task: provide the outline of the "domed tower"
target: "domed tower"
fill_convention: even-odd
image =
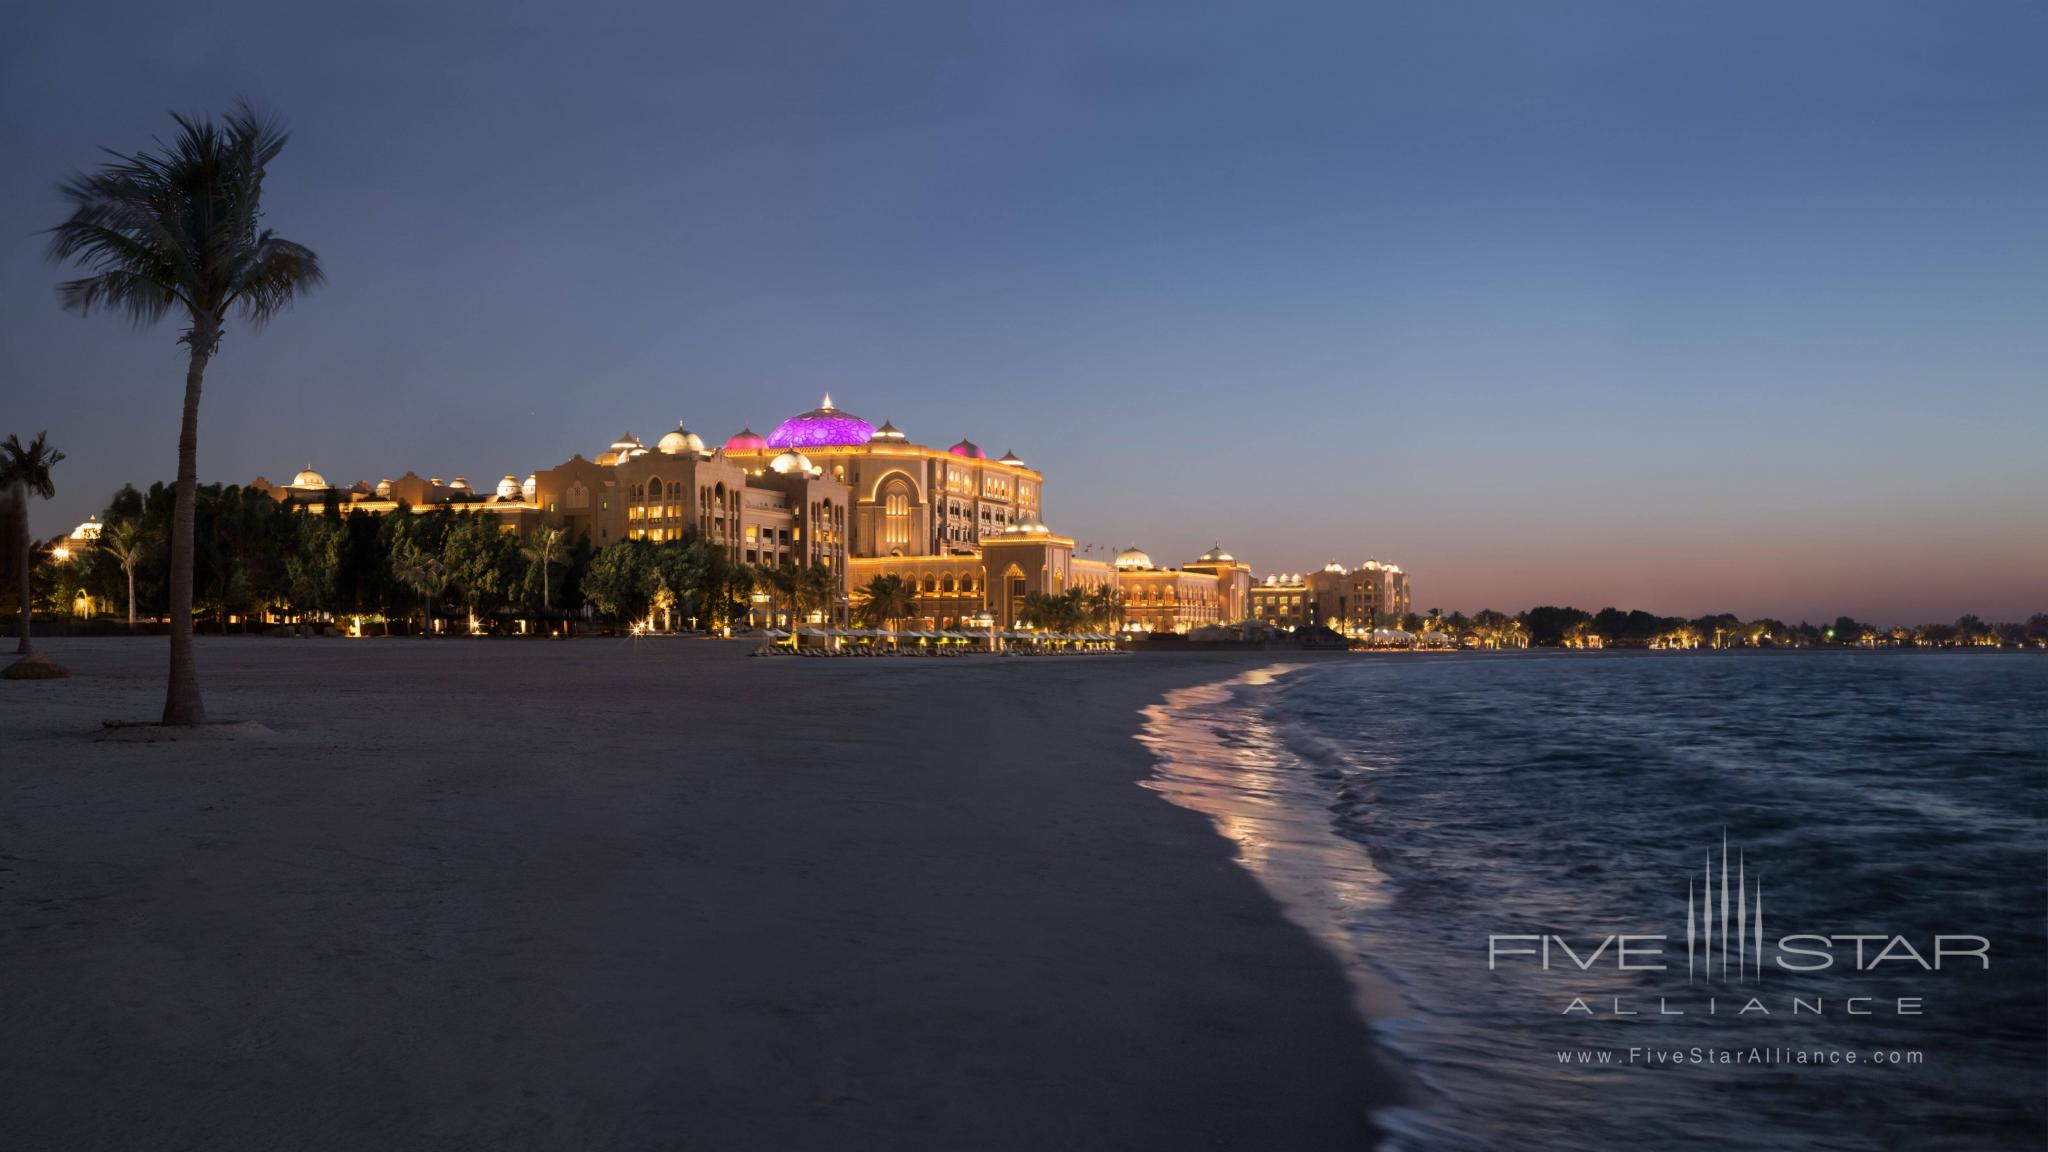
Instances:
[[[786,420],[770,433],[766,440],[766,447],[787,448],[856,447],[867,444],[877,434],[874,426],[854,415],[835,408],[828,392],[819,407]]]
[[[779,474],[810,474],[817,471],[809,458],[801,452],[792,448],[784,451],[772,460],[770,466],[773,471]]]
[[[658,442],[657,447],[660,452],[671,456],[688,454],[703,455],[708,454],[708,449],[701,437],[690,431],[679,421],[676,429],[664,435]]]

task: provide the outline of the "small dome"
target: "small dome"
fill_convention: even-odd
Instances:
[[[776,456],[771,463],[771,468],[779,474],[809,473],[814,469],[811,461],[801,452],[791,448]]]
[[[1234,561],[1234,557],[1220,548],[1220,544],[1216,544],[1207,552],[1200,557],[1198,562],[1205,563],[1226,563]]]
[[[643,447],[640,441],[629,433],[625,433],[608,447],[613,451],[619,453],[625,453],[635,449]]]
[[[1022,459],[1018,457],[1012,452],[1006,452],[997,462],[1016,467],[1024,467],[1025,463]]]
[[[500,500],[515,500],[520,498],[522,494],[520,482],[515,475],[507,474],[498,482],[495,493]]]
[[[456,491],[467,492],[471,490],[471,487],[465,476],[458,476],[449,482],[448,486],[451,490]]]
[[[1150,569],[1154,566],[1148,554],[1133,545],[1118,553],[1115,559],[1115,567],[1119,569]]]
[[[703,440],[697,434],[690,432],[679,422],[677,428],[663,436],[658,443],[658,447],[661,452],[671,455],[693,454],[706,454],[708,450]]]
[[[373,491],[378,498],[387,499],[391,497],[394,488],[393,481],[388,478],[383,478],[378,482]]]
[[[747,427],[727,440],[724,446],[725,451],[763,451],[769,447],[767,441]]]
[[[1347,573],[1347,569],[1338,562],[1332,561],[1324,566],[1322,570],[1325,573],[1342,575]]]
[[[522,482],[521,489],[522,496],[529,501],[533,500],[536,490],[537,477],[532,473]]]
[[[907,435],[885,419],[884,424],[875,430],[872,440],[899,443],[907,442]]]
[[[309,465],[306,469],[302,470],[295,475],[290,487],[300,489],[325,489],[330,487],[324,477]]]
[[[781,448],[841,447],[859,446],[868,443],[876,433],[875,427],[858,417],[835,408],[828,392],[819,407],[785,421],[772,431],[766,440],[766,446]]]
[[[952,455],[985,460],[987,455],[981,448],[966,439],[962,439],[948,450]]]
[[[78,525],[70,535],[70,539],[74,541],[86,542],[95,541],[101,536],[102,526],[95,514],[89,516],[87,521]]]

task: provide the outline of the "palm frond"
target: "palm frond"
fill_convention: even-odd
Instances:
[[[111,161],[90,173],[77,173],[58,187],[72,209],[70,217],[52,229],[47,254],[51,262],[76,265],[88,275],[59,285],[62,306],[86,314],[103,307],[125,312],[138,326],[154,323],[176,305],[191,319],[184,341],[218,340],[222,323],[232,309],[257,328],[325,280],[313,251],[261,227],[263,175],[289,139],[281,125],[243,102],[218,121],[172,114],[178,132],[146,152],[110,152]]]
[[[0,445],[0,486],[20,490],[42,499],[52,498],[55,494],[52,469],[65,458],[64,453],[47,445],[47,432],[41,432],[25,447],[16,435],[10,434]]]

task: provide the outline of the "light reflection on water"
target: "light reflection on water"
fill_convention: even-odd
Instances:
[[[1210,817],[1277,901],[1344,964],[1377,1035],[1431,1091],[1383,1117],[1395,1147],[1455,1149],[1499,1146],[1836,1149],[2041,1147],[2048,1139],[2048,972],[2042,911],[2048,900],[2048,659],[1994,654],[1872,657],[1761,652],[1757,654],[1363,660],[1265,669],[1231,682],[1178,692],[1148,711],[1143,738],[1160,761],[1150,789]],[[1995,940],[1992,972],[1766,975],[1771,1020],[1706,1015],[1705,995],[1747,997],[1749,990],[1691,988],[1655,973],[1486,968],[1488,933],[1670,932],[1682,944],[1688,879],[1724,829],[1768,880],[1775,927],[1820,926],[1831,932],[1980,932]],[[1910,1068],[1559,1066],[1556,1050],[1571,1047],[1918,1049],[1926,1063]],[[1785,1016],[1789,997],[1924,996],[1924,1017]],[[1643,1017],[1563,1018],[1571,996],[1650,1009]],[[1689,1014],[1657,1017],[1659,996]]]
[[[1196,686],[1170,693],[1165,701],[1146,710],[1147,722],[1140,736],[1161,764],[1153,779],[1142,783],[1179,805],[1206,814],[1222,834],[1237,845],[1240,863],[1255,874],[1293,921],[1316,937],[1345,964],[1364,1013],[1377,1016],[1387,990],[1358,962],[1352,942],[1367,912],[1385,905],[1384,881],[1361,846],[1331,834],[1325,782],[1303,771],[1274,726],[1256,711],[1238,706],[1239,689],[1264,689],[1297,666],[1279,665],[1250,672],[1226,684]]]

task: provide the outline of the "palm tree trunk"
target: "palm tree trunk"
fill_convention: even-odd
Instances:
[[[169,677],[166,701],[162,721],[166,725],[195,725],[204,722],[204,709],[200,694],[193,648],[193,615],[194,551],[198,418],[203,376],[213,343],[214,327],[201,323],[189,335],[192,351],[187,375],[179,444],[171,546],[170,596],[171,635]]]
[[[26,482],[16,484],[15,498],[19,516],[16,536],[19,576],[18,595],[19,617],[19,638],[17,653],[26,657],[32,650],[31,641],[32,566],[30,534],[28,522],[29,510],[29,498]]]
[[[136,621],[136,606],[134,572],[134,564],[131,560],[126,566],[126,571],[128,591],[128,629],[132,634]]]

